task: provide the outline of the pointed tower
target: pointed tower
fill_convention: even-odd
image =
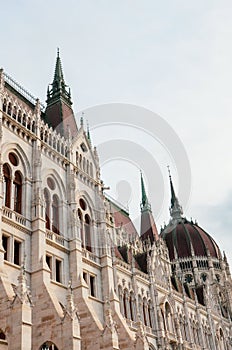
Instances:
[[[45,112],[45,119],[48,124],[55,130],[63,136],[68,137],[68,129],[70,129],[72,137],[75,137],[77,134],[77,126],[72,108],[71,94],[69,89],[65,83],[62,68],[61,61],[58,48],[57,54],[55,70],[53,82],[48,86],[47,95],[47,101],[46,99],[47,106]]]
[[[170,209],[170,214],[172,218],[172,219],[176,220],[180,220],[182,218],[183,212],[181,205],[180,205],[177,197],[176,196],[174,188],[172,181],[170,170],[168,167],[169,175],[169,177],[171,193],[171,205],[169,211]]]
[[[157,240],[158,240],[158,234],[155,222],[153,216],[150,203],[149,204],[145,189],[142,173],[141,174],[141,185],[142,199],[140,207],[141,209],[141,239],[143,240],[147,240],[149,239],[151,243],[152,243]]]

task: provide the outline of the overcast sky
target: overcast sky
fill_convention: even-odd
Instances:
[[[15,79],[37,97],[44,101],[48,82],[52,81],[57,47],[60,47],[61,55],[66,82],[71,86],[75,112],[85,111],[86,118],[91,120],[92,106],[113,103],[124,103],[143,107],[162,117],[178,136],[184,145],[191,167],[191,196],[187,202],[183,199],[185,215],[196,218],[200,226],[210,233],[231,259],[232,197],[231,133],[232,125],[232,2],[223,0],[219,1],[209,0],[200,1],[116,0],[34,1],[19,0],[14,2],[4,2],[1,6],[1,46],[0,65]],[[158,135],[154,135],[157,141],[153,148],[146,131],[141,134],[128,130],[128,136],[116,128],[113,132],[115,138],[117,131],[123,139],[143,147],[146,154],[151,154],[163,177],[158,180],[164,185],[159,194],[165,197],[160,206],[156,208],[157,195],[148,190],[159,228],[164,220],[168,223],[168,195],[166,165],[170,163],[177,192],[182,188],[183,179],[178,172],[178,164],[167,156],[170,152],[165,143],[160,147]],[[111,194],[121,199],[117,186],[121,192],[134,192],[129,201],[134,217],[139,214],[139,167],[145,172],[145,181],[148,188],[151,178],[155,179],[152,169],[148,171],[141,166],[139,159],[137,163],[128,156],[123,160],[108,161],[102,168],[102,177],[107,185],[111,186]],[[109,142],[109,132],[92,130],[93,143],[100,144],[99,138],[107,133]],[[151,119],[151,126],[155,127],[155,119]],[[110,116],[109,122],[117,121]],[[146,129],[150,127],[146,122]]]

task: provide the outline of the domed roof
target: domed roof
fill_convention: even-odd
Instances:
[[[169,256],[171,261],[177,258],[183,258],[190,257],[194,254],[195,256],[202,257],[207,257],[208,253],[214,258],[220,259],[221,254],[218,246],[212,237],[200,227],[195,223],[184,218],[182,208],[179,203],[178,198],[176,197],[170,173],[169,173],[171,193],[171,205],[170,210],[171,218],[170,222],[161,232],[161,236],[166,242],[169,252]]]
[[[193,252],[195,256],[203,256],[207,257],[207,249],[211,256],[215,258],[219,259],[220,255],[220,251],[218,246],[212,237],[200,227],[195,223],[189,221],[186,219],[182,218],[178,221],[171,221],[169,225],[165,227],[161,233],[161,236],[165,241],[168,247],[170,260],[175,260],[175,248],[178,259],[179,258],[191,257]]]

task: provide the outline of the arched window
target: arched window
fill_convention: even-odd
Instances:
[[[82,244],[82,247],[84,247],[84,242],[83,227],[83,217],[80,209],[78,209],[78,216],[80,224],[80,232]]]
[[[59,200],[57,196],[58,195],[53,195],[52,206],[52,231],[58,234],[59,234]]]
[[[124,316],[126,318],[128,318],[127,305],[127,294],[125,290],[124,289],[123,298],[123,302]]]
[[[26,126],[26,115],[24,112],[22,120],[22,124],[25,128]]]
[[[21,110],[19,110],[18,115],[18,122],[21,123],[22,119],[22,114]]]
[[[7,104],[6,99],[4,99],[3,106],[3,112],[6,112]]]
[[[17,110],[16,106],[14,106],[13,111],[13,115],[12,115],[15,120],[17,116]]]
[[[31,126],[31,130],[34,134],[35,130],[35,121],[32,121]]]
[[[10,116],[11,115],[12,109],[12,105],[9,101],[7,112]]]
[[[138,310],[139,308],[138,313],[142,321],[143,306],[142,308],[142,300],[141,295],[138,295]]]
[[[16,171],[13,183],[14,189],[14,211],[18,212],[20,215],[22,212],[22,177],[19,171]]]
[[[122,314],[124,314],[123,299],[123,293],[122,288],[119,284],[118,288],[118,292],[120,305],[120,310]]]
[[[131,292],[129,296],[129,305],[131,320],[133,321],[135,320],[134,313],[134,296],[132,292]]]
[[[85,241],[86,249],[90,251],[92,251],[91,242],[91,237],[90,222],[90,218],[88,214],[86,214],[85,217]]]
[[[45,215],[46,225],[46,229],[50,230],[50,198],[49,193],[47,189],[44,190],[45,207]]]
[[[152,304],[150,300],[149,299],[148,306],[148,319],[149,323],[147,324],[151,327],[149,328],[153,328],[152,315]]]
[[[9,208],[10,208],[11,202],[11,181],[10,168],[6,162],[3,166],[4,184],[4,205]]]
[[[148,326],[147,325],[147,302],[145,298],[143,300],[143,315],[144,325]]]
[[[45,342],[40,348],[40,350],[58,350],[58,349],[55,344],[49,341],[47,342]]]

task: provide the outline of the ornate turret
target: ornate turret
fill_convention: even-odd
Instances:
[[[158,234],[156,226],[151,209],[151,206],[148,200],[143,179],[142,172],[141,174],[141,184],[142,200],[140,205],[141,211],[141,239],[144,240],[148,240],[152,243],[156,240],[158,240]]]
[[[77,127],[72,108],[72,105],[70,89],[65,83],[59,52],[58,48],[57,54],[55,70],[54,76],[52,84],[48,86],[47,95],[47,99],[46,101],[47,105],[45,113],[45,118],[47,123],[54,129],[63,136],[67,137],[68,133],[68,129],[70,129],[72,137],[75,137],[77,134]]]

